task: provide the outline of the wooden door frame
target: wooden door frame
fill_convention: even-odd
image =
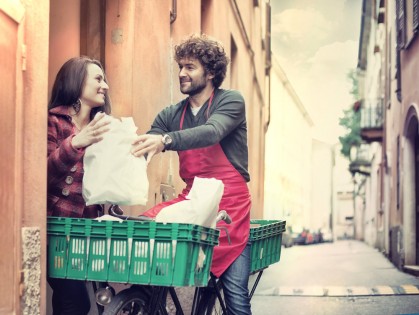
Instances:
[[[3,303],[0,306],[0,313],[5,314],[17,314],[21,313],[20,302],[20,286],[22,279],[21,271],[22,251],[20,230],[21,232],[22,191],[22,170],[23,172],[22,142],[21,121],[18,119],[21,118],[21,94],[22,88],[20,72],[21,68],[22,53],[21,48],[22,34],[22,23],[25,12],[23,5],[19,2],[8,0],[0,1],[0,10],[2,16],[9,20],[4,23],[15,23],[16,31],[16,46],[12,48],[15,50],[15,65],[11,68],[16,72],[13,74],[9,73],[6,75],[12,75],[15,81],[12,85],[16,86],[13,97],[14,104],[2,104],[11,112],[15,111],[14,116],[13,127],[9,129],[13,135],[12,139],[13,143],[5,149],[8,150],[13,149],[13,159],[9,165],[14,168],[8,171],[14,174],[13,186],[10,188],[13,192],[4,206],[7,208],[2,211],[8,211],[11,216],[8,221],[9,225],[9,230],[2,232],[12,232],[12,244],[4,244],[11,250],[7,253],[2,253],[2,266],[13,273],[10,279],[11,283],[2,279],[2,287],[11,291],[10,297],[12,301],[4,301],[10,304]]]
[[[105,66],[106,20],[105,18],[106,14],[106,0],[85,0],[80,2],[80,55],[85,55],[98,60]]]

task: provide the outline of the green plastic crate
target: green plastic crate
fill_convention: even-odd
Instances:
[[[48,233],[48,272],[50,277],[102,281],[169,286],[207,286],[214,246],[218,244],[219,231],[192,224],[163,223],[132,221],[100,221],[88,219],[83,219],[48,217],[47,227]],[[197,265],[199,258],[203,258],[202,264]]]
[[[255,273],[280,260],[282,240],[282,234],[285,230],[286,222],[278,220],[251,220],[250,238],[251,246],[251,273]]]
[[[170,223],[166,224],[151,222],[135,222],[135,224],[150,225],[150,233],[145,234],[141,233],[141,230],[135,229],[133,240],[133,248],[131,260],[133,268],[131,270],[129,283],[147,283],[155,285],[190,286],[206,286],[209,274],[214,246],[218,244],[219,231],[191,224],[182,224]],[[203,263],[198,265],[197,262],[200,257],[205,257]]]

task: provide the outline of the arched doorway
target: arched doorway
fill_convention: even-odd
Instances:
[[[419,265],[419,180],[419,131],[418,116],[417,111],[414,106],[411,106],[408,111],[405,122],[404,134],[405,138],[405,147],[403,151],[403,172],[404,176],[403,203],[403,223],[404,231],[405,265]]]

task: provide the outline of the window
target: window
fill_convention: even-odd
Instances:
[[[402,100],[401,81],[401,66],[400,55],[400,51],[401,50],[397,49],[396,54],[396,71],[395,76],[397,81],[396,93],[398,101],[401,102]]]
[[[397,41],[397,47],[399,50],[405,47],[406,41],[406,17],[405,13],[406,5],[406,0],[396,0],[396,19]]]
[[[386,52],[387,56],[386,57],[387,73],[385,76],[385,99],[387,103],[387,108],[390,109],[391,105],[391,97],[390,93],[391,89],[391,83],[392,63],[393,65],[392,56],[392,40],[388,40],[387,43],[387,48]],[[391,39],[392,37],[391,30],[389,33],[389,38]]]
[[[418,32],[419,28],[419,0],[396,0],[396,19],[397,41],[397,45],[398,49],[406,49],[415,38]]]
[[[213,1],[202,1],[201,4],[201,30],[203,33],[210,34],[212,33],[211,28],[211,15],[213,3],[211,2]]]
[[[235,41],[233,37],[231,37],[231,50],[230,54],[231,58],[230,69],[231,73],[230,78],[230,87],[234,89],[234,88],[237,89],[238,87],[238,69],[237,65],[238,65],[237,59],[238,49]]]
[[[266,3],[266,29],[265,40],[266,58],[265,69],[266,75],[269,75],[272,63],[271,48],[271,7],[269,3]]]
[[[396,196],[397,208],[399,211],[400,207],[400,166],[400,136],[397,136],[397,158],[396,173],[397,171],[396,178],[396,182],[397,180],[396,187]]]

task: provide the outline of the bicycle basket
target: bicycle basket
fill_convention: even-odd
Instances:
[[[217,230],[191,224],[145,222],[137,221],[100,221],[89,219],[84,219],[53,217],[48,217],[47,224],[48,248],[48,273],[50,277],[86,280],[169,286],[206,286],[208,281],[214,246],[218,244],[219,233]]]

